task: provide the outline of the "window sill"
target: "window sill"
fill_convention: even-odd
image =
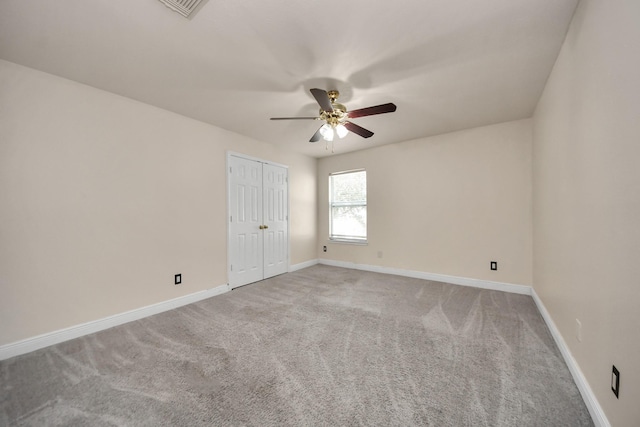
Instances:
[[[366,240],[355,240],[345,239],[329,238],[329,242],[331,243],[346,244],[364,246],[368,245],[368,241]]]

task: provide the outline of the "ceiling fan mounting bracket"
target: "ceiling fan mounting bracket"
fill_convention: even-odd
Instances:
[[[330,90],[326,92],[332,104],[336,101],[339,96],[339,91],[335,90]]]

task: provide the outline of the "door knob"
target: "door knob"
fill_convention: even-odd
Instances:
[[[268,229],[268,226],[266,225],[260,225],[259,228],[259,229],[263,230],[261,229]]]

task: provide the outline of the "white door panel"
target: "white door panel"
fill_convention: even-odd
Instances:
[[[231,157],[232,161],[230,172],[231,176],[230,185],[230,254],[232,261],[229,281],[231,286],[257,281],[263,278],[262,258],[263,234],[259,227],[261,223],[262,201],[262,175],[261,164],[236,157]]]
[[[265,235],[265,278],[284,273],[288,270],[287,261],[288,256],[287,245],[288,222],[287,213],[287,168],[266,164],[263,167],[264,213],[265,211],[264,223],[267,227]]]

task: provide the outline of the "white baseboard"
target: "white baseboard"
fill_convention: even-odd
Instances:
[[[0,361],[16,356],[24,354],[56,344],[123,324],[176,308],[225,293],[229,290],[229,286],[225,284],[216,287],[170,300],[136,309],[93,321],[48,333],[12,343],[0,347]]]
[[[296,271],[313,266],[318,264],[318,259],[314,259],[308,261],[289,266],[289,272],[293,272]]]
[[[533,288],[531,294],[557,345],[560,350],[586,405],[596,427],[609,427],[611,426],[604,412],[576,361],[546,308]]]
[[[532,289],[530,286],[491,281],[432,273],[378,266],[362,264],[324,259],[320,259],[317,263],[327,265],[367,271],[388,274],[441,282],[459,285],[507,292],[519,294],[530,295]]]

